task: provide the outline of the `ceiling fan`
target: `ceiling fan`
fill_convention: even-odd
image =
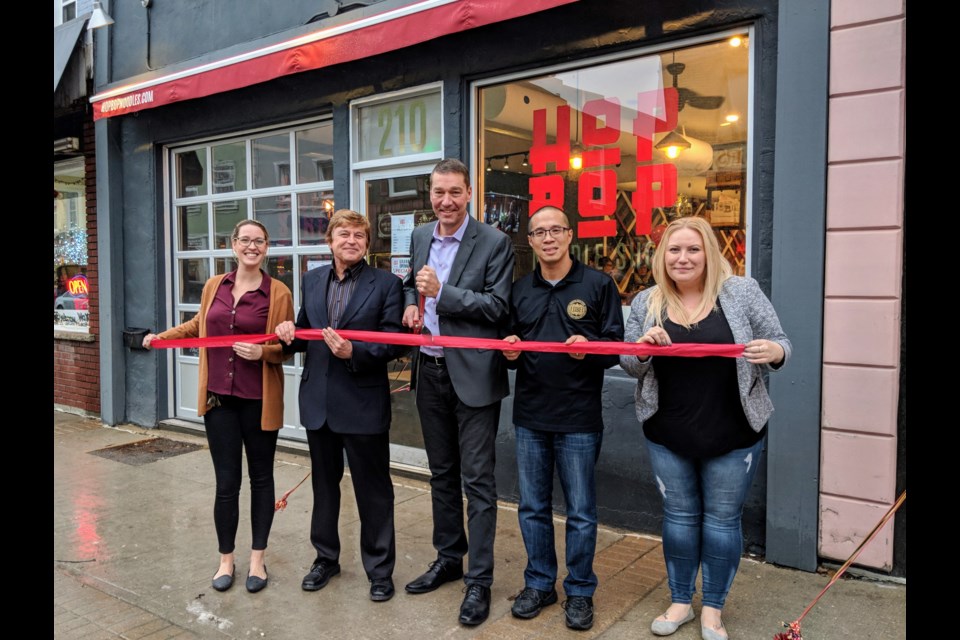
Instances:
[[[685,64],[674,62],[667,65],[666,69],[673,79],[672,86],[678,91],[678,111],[682,111],[687,104],[694,108],[707,110],[718,109],[724,101],[724,96],[703,96],[692,90],[678,86],[678,77],[685,71]]]

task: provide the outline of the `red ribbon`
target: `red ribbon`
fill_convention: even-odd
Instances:
[[[709,356],[738,357],[743,354],[744,344],[708,344],[686,343],[663,346],[640,343],[590,341],[567,344],[557,342],[523,341],[508,343],[501,339],[494,339],[350,330],[336,330],[343,339],[363,342],[372,342],[408,346],[435,346],[445,348],[460,348],[561,353],[579,353],[601,355],[611,355],[704,357]],[[151,344],[152,348],[228,347],[238,342],[258,344],[277,339],[276,334],[248,334],[179,339],[154,339]],[[323,340],[322,331],[317,329],[298,329],[295,333],[297,338],[312,340]]]

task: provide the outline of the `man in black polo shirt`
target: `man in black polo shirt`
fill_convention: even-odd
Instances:
[[[598,581],[593,569],[597,530],[595,467],[599,455],[603,430],[601,396],[605,369],[618,364],[618,356],[509,351],[503,352],[511,368],[517,368],[513,420],[515,425],[520,494],[519,521],[528,557],[524,588],[513,603],[512,614],[520,618],[534,618],[544,606],[557,602],[557,563],[552,522],[552,495],[554,467],[558,472],[567,507],[565,600],[566,624],[571,629],[589,629],[593,623],[593,597]],[[556,207],[542,207],[530,218],[528,240],[539,261],[534,271],[513,284],[511,308],[512,334],[505,339],[513,343],[524,340],[572,343],[590,341],[623,341],[624,329],[620,298],[615,282],[607,274],[585,267],[568,252],[573,235],[567,215]]]

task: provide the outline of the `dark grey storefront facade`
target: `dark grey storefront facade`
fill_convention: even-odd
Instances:
[[[102,417],[109,424],[128,422],[152,427],[171,417],[170,401],[177,383],[168,358],[125,347],[122,333],[129,328],[162,329],[177,323],[170,300],[176,295],[170,257],[174,249],[171,148],[322,118],[332,125],[332,192],[337,208],[357,208],[353,101],[421,86],[438,87],[442,98],[442,156],[462,158],[477,176],[484,170],[475,152],[474,87],[485,79],[535,74],[538,70],[706,40],[735,28],[751,29],[751,169],[746,181],[751,209],[749,272],[772,298],[796,352],[788,370],[769,381],[777,411],[770,423],[766,454],[743,516],[747,549],[779,564],[810,570],[816,569],[823,287],[824,214],[829,3],[825,1],[649,2],[581,0],[535,13],[431,39],[421,44],[194,99],[96,120],[97,194],[100,272]],[[245,2],[243,11],[226,12],[213,0],[193,3],[156,3],[146,10],[137,3],[111,3],[108,9],[116,22],[107,33],[96,33],[95,81],[97,93],[165,73],[223,59],[310,29],[311,25],[336,26],[412,2],[342,3],[335,1]],[[605,432],[599,470],[600,521],[648,534],[659,532],[660,508],[633,407],[634,380],[615,368],[608,373],[604,391]],[[504,402],[498,441],[497,478],[501,499],[517,500],[510,397]]]

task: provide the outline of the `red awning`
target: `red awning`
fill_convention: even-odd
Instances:
[[[280,43],[229,58],[99,93],[91,98],[95,120],[125,114],[250,86],[283,76],[317,69],[404,48],[442,36],[538,12],[577,1],[570,0],[423,0],[409,5],[342,25],[327,28]]]

